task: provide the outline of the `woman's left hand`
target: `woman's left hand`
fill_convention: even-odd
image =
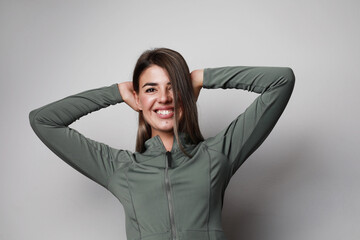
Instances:
[[[204,69],[200,69],[192,71],[190,75],[191,75],[191,79],[194,93],[195,97],[196,101],[197,100],[200,93],[200,91],[203,85],[203,79]]]
[[[133,85],[131,81],[126,81],[128,82],[123,82],[118,84],[118,88],[124,102],[134,110],[136,111],[140,111],[136,102],[135,95],[133,88]]]

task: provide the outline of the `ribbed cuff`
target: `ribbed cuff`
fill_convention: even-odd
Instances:
[[[110,86],[112,93],[113,96],[116,104],[117,103],[123,102],[123,99],[121,95],[119,90],[118,85],[116,82],[115,84],[113,84]]]

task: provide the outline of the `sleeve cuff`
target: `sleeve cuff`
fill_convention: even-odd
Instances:
[[[123,99],[118,88],[118,84],[116,83],[114,84],[113,84],[109,87],[111,88],[113,97],[114,97],[115,103],[118,103],[123,102]]]
[[[203,86],[201,87],[206,88],[211,88],[210,86],[211,74],[211,70],[210,68],[206,68],[204,69],[203,80]]]

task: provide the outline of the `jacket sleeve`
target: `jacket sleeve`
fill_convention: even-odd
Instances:
[[[119,103],[123,101],[116,83],[112,85],[90,90],[66,97],[60,100],[53,102],[30,112],[29,117],[30,123],[33,130],[40,139],[47,147],[68,164],[86,176],[103,186],[107,188],[108,179],[114,171],[114,157],[118,150],[112,148],[107,145],[90,139],[68,126],[76,120],[87,114],[112,105]]]
[[[284,67],[252,67],[240,66],[238,67],[226,67],[206,69],[204,71],[203,88],[215,89],[217,88],[230,89],[228,88],[242,89],[260,94],[244,111],[223,130],[214,137],[208,139],[204,142],[209,148],[222,153],[227,157],[231,166],[231,177],[248,157],[259,147],[269,134],[275,125],[285,108],[292,93],[295,81],[295,77],[292,69]],[[237,106],[232,103],[232,108]]]

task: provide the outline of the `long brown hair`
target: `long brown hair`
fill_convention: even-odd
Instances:
[[[196,101],[193,90],[192,85],[189,68],[184,58],[176,51],[166,48],[156,48],[154,49],[145,51],[139,58],[135,66],[133,74],[133,87],[136,93],[139,94],[139,80],[141,73],[151,66],[156,65],[163,68],[167,72],[170,79],[173,92],[175,112],[174,115],[175,122],[173,130],[177,142],[181,150],[187,155],[182,144],[179,140],[179,132],[185,132],[189,136],[191,141],[196,144],[204,140],[199,128]],[[141,110],[139,113],[139,123],[136,144],[136,151],[142,153],[145,149],[144,142],[151,138],[151,127],[145,120]],[[182,108],[182,116],[179,120],[179,109]]]

